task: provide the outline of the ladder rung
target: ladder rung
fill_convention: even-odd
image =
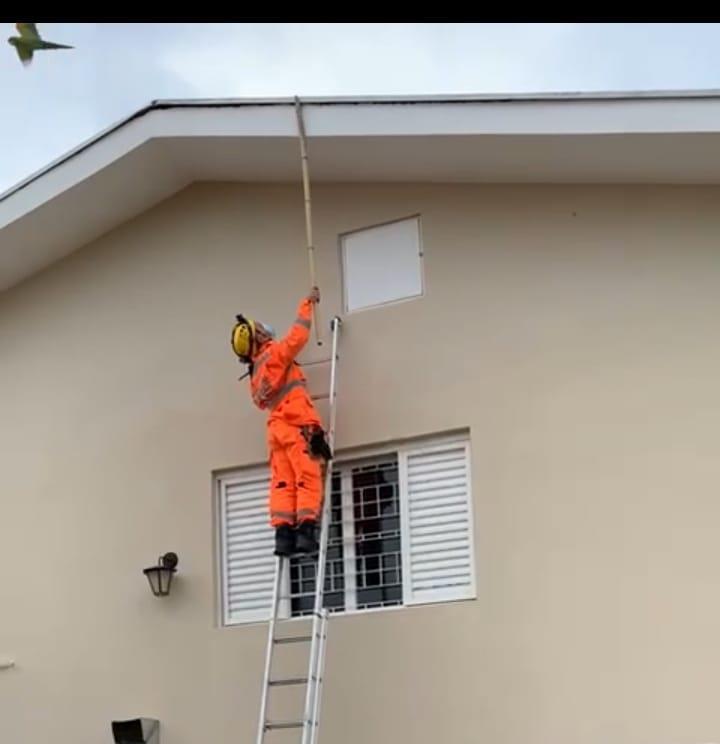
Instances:
[[[306,677],[300,677],[296,678],[292,678],[273,680],[269,681],[269,686],[285,686],[302,685],[307,684],[308,678]],[[316,681],[313,676],[313,681]]]
[[[276,722],[266,721],[265,726],[265,730],[286,729],[302,728],[305,722],[302,720],[298,721],[282,721]]]
[[[312,635],[306,636],[293,636],[273,639],[275,644],[288,644],[293,643],[310,642],[312,639]]]
[[[333,357],[329,357],[323,359],[305,362],[301,362],[301,366],[305,367],[310,366],[314,366],[331,362],[333,361]]]
[[[329,399],[330,397],[329,393],[320,393],[322,394],[317,394],[311,395],[311,399],[314,400],[320,400]]]

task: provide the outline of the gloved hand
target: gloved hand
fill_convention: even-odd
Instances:
[[[318,457],[321,457],[327,461],[332,460],[333,455],[328,443],[325,438],[325,432],[319,427],[312,430],[309,437],[309,446],[311,454]]]

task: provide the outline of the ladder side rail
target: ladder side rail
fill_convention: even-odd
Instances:
[[[257,744],[263,744],[266,727],[267,712],[270,677],[271,673],[275,634],[284,563],[282,556],[277,558],[270,620],[268,627],[267,643],[263,684],[258,728],[256,740]]]
[[[319,687],[317,681],[319,674],[319,660],[321,639],[320,632],[320,621],[323,616],[323,604],[329,527],[331,514],[332,476],[332,459],[327,465],[321,523],[321,531],[316,574],[316,589],[313,616],[313,635],[310,655],[308,679],[305,702],[302,744],[310,744],[313,730],[316,726],[313,716]],[[330,410],[328,433],[328,442],[334,457],[334,446],[336,415],[338,345],[341,322],[336,316],[332,321],[332,357],[329,394]]]

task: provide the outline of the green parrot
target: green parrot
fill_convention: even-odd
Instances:
[[[24,65],[29,65],[33,58],[33,55],[36,50],[51,49],[72,49],[73,47],[46,41],[41,38],[37,30],[35,23],[15,23],[16,27],[20,35],[8,38],[8,43],[15,47],[18,55],[21,61]]]

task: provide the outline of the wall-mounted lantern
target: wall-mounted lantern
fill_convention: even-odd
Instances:
[[[123,721],[112,721],[112,727],[113,739],[116,744],[159,744],[159,721],[155,719],[142,718]]]
[[[177,570],[178,558],[177,554],[173,552],[168,552],[158,558],[158,564],[144,569],[143,572],[148,579],[152,591],[155,596],[166,596],[169,594],[173,576]]]

